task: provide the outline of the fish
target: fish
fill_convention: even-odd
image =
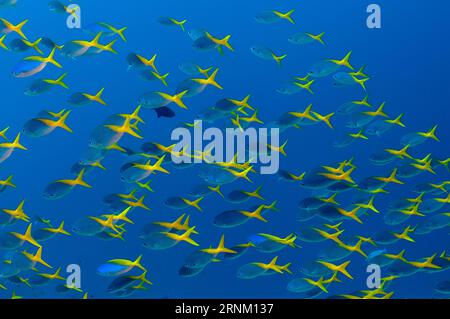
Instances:
[[[273,60],[280,66],[282,61],[288,56],[286,55],[277,55],[270,49],[265,47],[259,46],[253,46],[249,49],[254,55],[261,59],[266,60]]]
[[[27,38],[22,30],[22,29],[28,21],[28,19],[21,22],[16,25],[13,24],[7,20],[2,18],[0,18],[0,34],[5,34],[16,33],[21,37],[26,40]],[[14,3],[16,2],[12,3],[10,4],[16,4]]]
[[[440,293],[445,294],[450,294],[450,281],[440,281],[434,288],[434,290]]]
[[[49,2],[48,5],[49,10],[56,13],[65,13],[69,12],[67,10],[68,8],[63,4],[59,1],[55,0],[53,0]]]
[[[203,76],[207,77],[209,76],[209,72],[214,68],[211,67],[207,68],[203,68],[199,65],[191,62],[186,62],[178,65],[178,69],[185,74],[191,76],[198,76],[203,75]]]
[[[250,263],[240,267],[237,272],[237,277],[240,279],[253,279],[263,275],[268,271],[264,269],[257,266],[252,263]]]
[[[290,281],[287,286],[287,290],[294,293],[305,293],[311,291],[315,289],[315,287],[302,278],[297,278]]]
[[[374,234],[373,239],[377,245],[387,245],[392,244],[398,241],[399,240],[397,237],[396,238],[392,232],[385,230],[384,231],[380,231]]]
[[[177,241],[173,239],[168,237],[164,234],[161,232],[157,232],[159,233],[153,233],[145,238],[143,241],[143,247],[153,250],[161,250],[168,249],[175,246],[177,243]]]
[[[198,28],[188,29],[187,33],[189,37],[192,41],[195,41],[200,38],[205,36],[207,31],[204,29]]]
[[[21,134],[19,132],[16,137],[12,143],[8,142],[2,143],[0,143],[0,163],[4,162],[5,161],[11,156],[15,149],[23,150],[27,151],[27,148],[20,143],[20,138]]]
[[[203,271],[203,268],[191,268],[184,266],[182,266],[179,270],[179,272],[178,272],[181,277],[192,277],[197,275]]]
[[[408,263],[406,263],[402,261],[393,261],[395,262],[388,266],[386,270],[389,275],[393,276],[406,277],[411,276],[421,271],[421,269],[413,266]]]
[[[54,87],[60,86],[66,89],[70,88],[63,82],[64,78],[68,75],[65,73],[55,80],[49,79],[37,79],[32,82],[24,91],[24,94],[28,96],[34,96],[39,95],[45,93],[49,91]]]
[[[243,203],[251,199],[252,198],[257,198],[263,200],[265,199],[260,195],[260,192],[262,188],[262,186],[258,186],[255,190],[251,192],[242,190],[235,190],[231,192],[227,195],[227,200],[234,203]]]
[[[192,269],[196,269],[200,268],[201,269],[205,268],[208,264],[212,262],[215,257],[214,255],[206,253],[202,251],[195,251],[186,257],[183,267],[189,268]]]
[[[44,54],[43,53],[39,47],[39,43],[41,42],[42,38],[38,38],[35,42],[31,42],[27,40],[23,39],[14,39],[10,42],[9,47],[12,51],[17,52],[25,52],[32,48],[40,54]]]
[[[316,62],[310,69],[308,73],[311,77],[316,78],[323,78],[328,76],[335,72],[339,69],[339,65],[327,60],[321,60],[323,61]]]
[[[47,57],[35,56],[31,56],[26,58],[20,62],[15,65],[11,73],[15,77],[20,78],[24,78],[28,77],[33,76],[41,72],[46,68],[49,63],[59,68],[62,68],[61,64],[58,63],[54,58],[55,51],[56,49],[54,48]]]
[[[107,23],[103,22],[96,22],[88,25],[82,28],[84,32],[85,32],[91,35],[96,35],[101,32],[103,36],[112,37],[118,37],[124,41],[124,42],[128,42],[124,34],[124,32],[128,29],[127,27],[117,28]]]
[[[103,227],[98,223],[90,218],[84,217],[85,218],[81,218],[74,222],[72,226],[71,231],[75,233],[76,234],[83,236],[93,236],[102,232],[103,231]]]
[[[238,226],[243,224],[247,222],[250,218],[244,215],[237,210],[229,210],[218,214],[214,219],[214,225],[218,227],[225,228],[230,228]]]
[[[43,197],[49,200],[55,200],[60,199],[65,196],[69,194],[76,186],[79,186],[88,188],[92,187],[83,180],[84,175],[85,171],[83,169],[74,180],[67,179],[63,179],[52,182],[47,185],[43,193]]]
[[[67,111],[60,117],[56,119],[46,118],[34,118],[26,122],[23,129],[24,134],[30,137],[40,137],[45,136],[53,132],[57,128],[59,127],[71,133],[74,132],[70,128],[66,123],[67,118],[71,111]]]
[[[291,43],[298,45],[304,45],[308,44],[313,43],[316,41],[323,45],[326,43],[323,41],[323,37],[325,33],[325,32],[315,35],[311,33],[305,32],[300,32],[288,37],[288,41]]]
[[[46,12],[26,11],[14,0],[0,0],[0,9],[9,7],[24,18],[10,21],[0,17],[0,49],[5,69],[4,111],[0,125],[0,191],[4,204],[0,210],[0,290],[10,299],[33,298],[129,298],[183,296],[183,282],[196,284],[189,296],[223,297],[224,293],[211,279],[238,280],[235,290],[252,278],[252,289],[265,298],[295,293],[295,298],[354,299],[447,298],[450,258],[445,246],[450,223],[450,193],[448,143],[444,128],[445,112],[439,117],[432,107],[418,113],[418,84],[410,81],[410,94],[401,100],[391,95],[392,104],[382,101],[383,87],[391,83],[383,80],[379,71],[366,72],[367,50],[344,51],[350,42],[333,40],[326,23],[307,30],[308,21],[297,21],[298,8],[269,8],[233,7],[234,15],[225,6],[220,14],[203,15],[202,25],[194,26],[195,15],[178,16],[176,5],[145,22],[144,10],[137,10],[134,23],[124,9],[111,15],[108,21],[85,21],[87,8],[61,1],[49,1]],[[232,151],[245,154],[245,163],[236,154],[220,160],[219,145],[228,146],[230,140],[219,137],[229,129],[243,133],[244,148]],[[40,21],[67,18],[68,28],[79,29],[59,36]],[[68,268],[58,246],[83,251],[83,260],[73,255]],[[366,289],[364,271],[373,279],[381,267],[380,287]],[[170,133],[181,131],[196,143],[183,147]],[[416,77],[434,84],[436,79],[423,72],[420,61],[416,61]],[[77,272],[95,269],[79,288]],[[266,175],[264,149],[276,170]],[[404,289],[408,279],[417,282],[417,289]],[[254,297],[251,290],[241,289],[239,297]],[[202,12],[200,4],[190,3],[194,11]],[[406,75],[398,72],[396,81],[400,84]],[[156,276],[154,290],[147,275]],[[305,6],[312,17],[321,13]],[[252,37],[262,31],[263,42]],[[223,23],[227,14],[237,18]],[[392,61],[401,54],[394,51]]]
[[[170,197],[163,203],[167,206],[174,209],[185,209],[189,207],[190,206],[196,208],[197,210],[202,211],[201,207],[199,206],[199,202],[204,199],[203,198],[203,197],[198,198],[192,201],[185,198],[180,197],[176,196],[177,197]]]
[[[275,10],[271,10],[273,11],[263,11],[259,13],[254,17],[257,22],[259,23],[268,24],[275,23],[279,21],[286,20],[293,24],[295,22],[294,21],[291,16],[294,12],[296,10],[291,10],[285,13]]]
[[[47,37],[42,37],[42,39],[40,43],[46,47],[47,48],[51,50],[55,48],[59,50],[63,49],[62,48],[62,46],[58,45],[51,39]]]
[[[345,116],[350,115],[360,110],[360,106],[359,105],[354,103],[355,102],[348,102],[339,106],[336,112],[336,114]]]
[[[193,47],[198,50],[201,51],[211,51],[216,49],[217,48],[217,44],[212,41],[211,39],[206,36],[206,30],[202,35],[198,37],[195,34],[194,37],[196,38],[193,43]]]
[[[162,25],[167,26],[176,26],[180,27],[182,31],[185,31],[185,27],[184,26],[187,21],[187,19],[182,20],[178,20],[170,17],[160,17],[156,20]]]
[[[13,7],[17,4],[17,0],[1,0],[0,3],[0,8]]]
[[[447,215],[443,214],[438,214],[433,216],[429,217],[425,220],[419,223],[415,230],[416,234],[427,234],[435,230],[441,229],[449,226],[449,218]]]

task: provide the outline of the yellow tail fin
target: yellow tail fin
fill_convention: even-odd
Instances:
[[[437,125],[436,125],[427,132],[418,132],[417,134],[424,137],[433,139],[439,142],[440,140],[436,135],[436,131],[438,127]]]
[[[101,48],[105,51],[111,52],[115,54],[117,54],[117,51],[113,49],[113,45],[117,42],[117,39],[116,39],[112,41],[111,42],[104,46],[101,46]]]
[[[19,149],[23,150],[27,150],[27,148],[21,144],[20,143],[20,139],[21,133],[18,133],[15,139],[12,143],[4,143],[0,144],[0,147],[6,148]]]
[[[274,60],[275,60],[279,67],[280,65],[281,67],[281,63],[287,56],[286,54],[279,56],[278,56],[273,53],[272,52],[272,56]]]
[[[193,201],[192,201],[182,198],[183,202],[184,202],[188,205],[195,208],[200,211],[202,211],[202,209],[199,205],[200,201],[204,199],[204,197],[201,197],[197,199]]]
[[[278,11],[272,11],[274,14],[283,19],[287,20],[291,23],[293,24],[295,23],[291,16],[295,11],[296,10],[291,10],[286,13],[282,13]]]
[[[24,25],[28,22],[28,19],[25,20],[14,26],[14,25],[3,19],[0,20],[5,24],[7,28],[15,32],[21,36],[22,38],[27,39],[27,38],[23,32],[22,29]]]
[[[34,56],[29,57],[25,58],[25,60],[42,62],[43,63],[47,64],[50,63],[54,65],[59,68],[62,68],[61,64],[60,64],[54,59],[54,55],[56,50],[56,48],[53,48],[48,57]]]
[[[33,245],[40,248],[41,246],[32,236],[31,229],[32,231],[32,224],[30,223],[26,230],[25,234],[21,234],[13,232],[10,234],[12,234],[16,237],[24,241],[28,242]]]
[[[351,50],[342,60],[329,60],[329,61],[341,66],[345,66],[351,69],[352,70],[354,70],[353,66],[350,63],[350,59],[352,52]]]
[[[85,169],[82,169],[78,176],[77,177],[74,182],[75,185],[84,186],[82,187],[92,188],[92,186],[86,183],[83,179],[85,173]]]
[[[204,85],[212,85],[220,89],[224,89],[223,88],[220,84],[217,83],[216,79],[215,79],[219,70],[217,67],[212,74],[206,79],[193,79],[191,80]]]
[[[403,116],[404,116],[404,113],[400,114],[397,118],[393,119],[389,119],[384,121],[391,124],[393,124],[398,125],[402,127],[406,127],[404,123],[401,121]]]
[[[66,89],[70,89],[69,88],[63,81],[64,79],[67,75],[67,73],[65,73],[58,78],[59,79],[53,80],[49,79],[45,79],[44,82],[54,85],[58,85]]]

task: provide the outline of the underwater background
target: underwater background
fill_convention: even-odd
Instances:
[[[438,159],[447,159],[450,144],[448,90],[450,44],[446,40],[450,32],[445,13],[450,9],[449,1],[376,1],[382,9],[382,28],[370,30],[366,25],[368,1],[339,0],[303,1],[204,1],[151,1],[79,0],[82,27],[95,22],[107,22],[115,26],[126,27],[126,43],[120,39],[113,45],[118,54],[108,52],[69,60],[56,52],[54,57],[63,67],[62,71],[51,64],[38,75],[27,78],[17,78],[10,75],[14,65],[25,57],[36,53],[0,50],[0,81],[1,103],[0,129],[10,126],[7,136],[11,139],[23,129],[25,123],[43,110],[73,109],[67,121],[73,133],[58,129],[48,136],[34,139],[22,134],[20,142],[29,150],[15,150],[9,159],[0,164],[0,180],[12,175],[16,188],[9,188],[0,193],[0,208],[14,209],[24,199],[24,209],[36,228],[42,227],[34,218],[39,215],[57,225],[63,220],[70,236],[58,235],[43,244],[43,259],[54,267],[50,270],[38,264],[39,270],[53,272],[60,266],[64,277],[66,265],[77,264],[81,267],[81,292],[56,288],[62,281],[36,286],[14,282],[1,274],[0,281],[8,290],[0,290],[0,298],[10,298],[13,291],[24,298],[81,298],[86,291],[90,298],[116,298],[106,290],[113,279],[98,274],[98,267],[111,259],[120,258],[132,260],[143,254],[142,263],[148,270],[147,278],[153,283],[147,290],[136,289],[128,298],[303,298],[308,296],[287,290],[288,283],[296,278],[307,277],[301,271],[302,267],[318,259],[318,252],[334,243],[327,241],[313,243],[297,240],[301,248],[288,247],[277,253],[265,253],[252,248],[239,258],[212,263],[196,276],[184,277],[178,274],[188,255],[201,248],[215,247],[224,233],[227,247],[248,242],[253,234],[266,233],[284,237],[307,227],[333,223],[316,217],[306,221],[297,221],[299,201],[316,193],[297,182],[288,183],[277,175],[251,174],[252,184],[242,178],[220,188],[225,195],[234,190],[253,190],[260,185],[267,205],[276,200],[278,211],[266,213],[267,223],[255,219],[234,228],[219,228],[214,225],[214,217],[227,210],[248,209],[261,203],[257,198],[241,204],[230,203],[215,194],[208,195],[201,203],[202,213],[191,207],[175,211],[163,203],[171,196],[187,196],[193,187],[205,182],[199,177],[206,164],[179,169],[167,165],[170,174],[151,175],[153,192],[140,191],[151,211],[136,208],[129,216],[134,223],[127,224],[123,239],[104,240],[94,236],[81,236],[71,230],[80,218],[110,213],[102,200],[107,194],[128,193],[136,186],[121,182],[121,166],[130,161],[130,157],[114,150],[101,161],[108,170],[94,169],[84,178],[93,188],[76,187],[64,198],[49,201],[42,193],[50,182],[75,176],[70,171],[73,164],[83,159],[92,131],[113,114],[132,113],[143,93],[157,91],[173,93],[178,83],[190,77],[179,70],[179,64],[190,62],[206,67],[220,68],[216,79],[224,89],[209,87],[201,94],[185,100],[188,110],[172,107],[176,114],[173,118],[158,117],[152,110],[142,108],[140,115],[146,124],[139,126],[143,141],[126,135],[119,144],[136,151],[145,141],[171,145],[171,131],[184,122],[191,122],[220,99],[231,97],[239,100],[250,94],[250,104],[258,108],[258,118],[270,123],[286,112],[303,110],[310,102],[320,115],[335,112],[342,103],[362,99],[367,93],[373,105],[371,111],[386,100],[386,111],[392,118],[404,112],[405,128],[395,127],[381,136],[369,136],[369,140],[359,140],[344,148],[333,147],[334,142],[347,131],[348,118],[336,115],[332,118],[334,129],[330,129],[323,123],[292,128],[282,133],[280,143],[288,140],[285,156],[280,155],[281,169],[299,174],[324,165],[332,165],[353,157],[357,168],[351,177],[357,182],[369,176],[387,176],[400,161],[379,167],[370,162],[369,156],[386,148],[401,149],[400,139],[408,133],[425,132],[435,125],[440,142],[431,139],[410,150],[413,157],[422,158],[429,154]],[[29,18],[23,29],[30,40],[45,36],[60,44],[75,40],[89,40],[94,37],[81,30],[66,27],[67,14],[50,12],[47,0],[19,0],[14,7],[0,8],[0,17],[16,23]],[[427,172],[406,180],[404,185],[391,184],[386,187],[389,194],[376,194],[376,206],[381,213],[361,217],[363,224],[350,220],[344,220],[345,234],[371,236],[382,230],[402,231],[407,225],[416,226],[429,216],[414,216],[399,225],[387,225],[383,217],[392,201],[420,195],[413,192],[415,186],[424,183],[438,183],[449,180],[449,170],[440,165],[434,174]],[[335,87],[332,76],[319,79],[313,84],[314,95],[304,91],[290,96],[276,91],[294,76],[304,76],[318,60],[343,58],[351,50],[351,63],[357,69],[365,64],[369,79],[366,92],[358,85]],[[183,242],[164,250],[145,249],[139,236],[144,225],[156,221],[174,221],[183,213],[188,213],[199,234],[193,236],[200,247]],[[405,248],[407,260],[418,260],[449,249],[448,226],[422,235],[411,233],[416,242],[401,240],[389,245],[362,246],[367,253],[382,249],[395,255]],[[394,292],[393,298],[421,298],[446,297],[435,290],[436,285],[450,279],[448,270],[434,272],[422,271],[392,281],[388,290]],[[315,298],[325,298],[367,289],[367,259],[355,252],[340,262],[351,260],[348,270],[354,278],[338,277],[343,281],[330,284],[327,293],[318,294]],[[148,58],[157,53],[157,68],[169,73],[167,88],[157,81],[143,81],[135,72],[128,70],[127,55],[136,52]],[[237,277],[240,266],[257,261],[267,263],[276,255],[282,264],[290,262],[292,274],[275,274],[247,280]],[[187,32],[193,28],[201,28],[221,37],[229,34],[234,51],[196,50]],[[66,71],[68,90],[58,87],[38,96],[26,96],[23,91],[35,78],[55,79]],[[74,108],[66,101],[73,92],[96,92],[102,88],[107,107],[96,103]],[[260,12],[269,10],[291,11],[295,24],[286,21],[270,24],[259,24],[254,17]],[[298,32],[324,33],[325,44],[293,45],[287,38]],[[268,47],[287,56],[281,64],[260,59],[249,50],[254,45]],[[178,26],[169,27],[157,22],[163,15],[187,20],[184,33]],[[0,233],[24,232],[28,223],[21,221],[0,227]],[[356,190],[337,194],[338,201],[347,208]],[[8,260],[15,251],[1,249],[2,260]],[[26,243],[16,251],[36,252],[34,247]],[[27,270],[19,273],[22,278],[32,277],[34,270]],[[430,215],[448,212],[448,203]],[[7,35],[5,44],[18,35]],[[444,197],[448,194],[436,194],[428,197]]]

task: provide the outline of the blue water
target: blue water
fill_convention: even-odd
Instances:
[[[412,155],[422,158],[429,153],[440,159],[447,158],[450,142],[447,76],[450,72],[448,35],[450,30],[445,14],[450,8],[448,1],[439,0],[432,7],[427,1],[415,0],[404,4],[397,1],[378,0],[382,10],[382,28],[374,31],[366,27],[366,8],[372,1],[333,0],[292,3],[266,0],[256,1],[174,1],[89,1],[77,0],[82,12],[82,25],[103,20],[115,26],[127,26],[127,44],[119,40],[115,46],[119,54],[104,53],[71,61],[56,54],[56,60],[63,65],[70,90],[55,88],[49,93],[34,97],[24,95],[23,90],[36,77],[56,78],[63,72],[51,65],[34,78],[18,79],[10,75],[13,65],[29,54],[1,51],[0,76],[1,107],[0,128],[11,126],[7,136],[11,138],[22,129],[24,123],[42,110],[58,111],[70,107],[66,102],[70,94],[76,92],[96,92],[105,86],[104,98],[109,105],[92,104],[74,110],[67,120],[74,134],[58,129],[50,135],[35,140],[22,135],[22,142],[29,151],[18,150],[0,166],[0,180],[12,174],[17,187],[0,194],[1,208],[15,208],[23,198],[27,215],[45,217],[57,225],[64,219],[67,230],[81,217],[108,213],[101,200],[106,194],[130,191],[120,180],[119,168],[128,159],[116,152],[109,154],[103,162],[108,171],[95,170],[85,178],[94,189],[77,188],[62,200],[48,201],[42,195],[45,186],[55,180],[71,177],[70,167],[81,158],[92,130],[112,114],[130,112],[136,107],[138,97],[145,92],[173,90],[187,76],[178,70],[179,63],[190,62],[221,68],[217,79],[224,91],[209,87],[202,94],[187,100],[188,112],[175,107],[176,117],[171,119],[157,118],[152,110],[141,111],[146,124],[141,127],[144,140],[170,145],[170,132],[182,122],[191,122],[199,112],[224,97],[242,98],[251,93],[251,105],[258,107],[260,118],[268,123],[287,111],[301,110],[311,102],[321,115],[334,112],[342,103],[363,98],[361,87],[335,88],[330,77],[318,80],[313,86],[315,94],[282,95],[274,91],[293,76],[304,76],[315,62],[329,58],[342,58],[349,50],[353,50],[352,65],[366,65],[371,78],[367,85],[371,102],[376,106],[386,101],[386,110],[392,117],[404,112],[407,128],[395,128],[380,138],[375,137],[338,150],[331,145],[347,129],[343,117],[333,117],[334,131],[323,124],[288,130],[281,138],[289,141],[286,150],[289,156],[281,158],[281,168],[297,173],[310,170],[320,165],[342,161],[354,156],[357,169],[353,176],[357,181],[369,176],[387,176],[394,166],[373,166],[368,159],[369,155],[384,148],[400,148],[399,140],[407,133],[427,130],[437,124],[440,143],[431,140],[413,150]],[[145,198],[152,211],[135,210],[130,215],[135,224],[127,226],[124,240],[105,241],[92,237],[58,235],[44,244],[43,258],[55,268],[79,263],[82,271],[82,289],[92,298],[109,298],[106,288],[112,279],[96,274],[97,267],[108,260],[116,258],[134,259],[141,254],[153,285],[147,290],[138,290],[131,297],[140,298],[299,298],[285,288],[293,278],[301,277],[300,268],[307,262],[315,260],[318,252],[333,243],[300,243],[301,249],[286,248],[279,254],[281,263],[292,262],[293,275],[287,274],[261,277],[247,281],[237,278],[236,273],[240,266],[255,261],[268,262],[275,256],[251,250],[242,258],[211,264],[198,276],[186,279],[178,275],[178,270],[195,247],[183,242],[168,250],[152,251],[142,247],[138,234],[143,225],[153,221],[171,221],[183,213],[164,206],[165,199],[171,196],[186,196],[190,189],[202,181],[197,177],[202,166],[182,170],[170,169],[171,175],[158,174],[151,177],[155,191]],[[228,209],[248,209],[259,201],[236,205],[225,202],[213,193],[202,202],[203,213],[190,208],[191,222],[199,232],[195,239],[202,247],[216,246],[223,232],[228,246],[248,241],[250,235],[262,232],[284,237],[306,225],[320,225],[325,221],[315,218],[305,223],[295,221],[298,201],[311,195],[311,191],[281,180],[276,176],[260,176],[252,174],[253,183],[239,181],[223,187],[224,194],[236,189],[252,189],[261,184],[267,201],[277,200],[279,212],[268,212],[268,223],[253,220],[242,226],[225,230],[217,228],[211,223],[217,214]],[[30,19],[24,30],[31,40],[45,35],[60,45],[71,40],[92,39],[88,34],[65,27],[66,15],[49,12],[46,1],[19,0],[15,8],[0,8],[0,16],[15,23]],[[425,173],[408,180],[407,185],[388,185],[389,195],[377,195],[377,206],[382,215],[363,216],[363,226],[351,221],[345,221],[346,234],[370,236],[382,229],[399,230],[422,221],[417,216],[396,227],[384,225],[382,217],[388,203],[398,198],[413,197],[412,189],[415,184],[448,180],[448,171],[440,167],[435,176]],[[193,49],[191,39],[177,27],[167,27],[156,23],[160,15],[187,19],[186,28],[205,28],[215,35],[232,35],[230,41],[236,51],[219,55],[217,51],[200,52]],[[415,243],[401,241],[387,247],[389,252],[396,253],[405,248],[407,260],[417,260],[449,249],[448,228],[425,235],[413,235]],[[433,287],[439,282],[448,278],[448,271],[432,274],[424,272],[394,281],[389,288],[396,298],[430,298],[434,296]],[[143,82],[134,72],[127,72],[126,55],[131,52],[137,52],[148,58],[157,53],[157,66],[163,73],[170,72],[168,90],[159,83]],[[351,254],[349,270],[355,280],[340,277],[343,283],[333,283],[329,288],[329,296],[366,289],[366,262],[361,255]],[[81,293],[57,294],[54,282],[47,286],[31,288],[9,282],[5,278],[0,280],[9,290],[0,290],[0,297],[9,298],[12,292],[27,298],[81,298]],[[295,25],[285,21],[271,25],[258,24],[253,18],[258,12],[276,9],[284,12],[294,8]],[[326,47],[316,43],[302,47],[287,42],[289,36],[300,31],[316,33],[325,32]],[[275,62],[260,60],[248,50],[253,45],[262,45],[288,55],[280,69]],[[142,142],[126,136],[119,144],[138,149]],[[27,224],[20,222],[16,225],[3,227],[2,233],[13,231],[24,232]],[[26,243],[22,248],[34,253],[35,248]],[[344,194],[341,202],[349,202],[351,196]],[[32,275],[30,271],[20,274],[24,279]],[[9,34],[4,43],[17,36]],[[446,212],[447,206],[436,213]]]

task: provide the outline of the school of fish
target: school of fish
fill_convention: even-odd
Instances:
[[[407,256],[414,242],[434,232],[447,232],[450,224],[450,199],[449,158],[437,158],[426,150],[426,143],[449,143],[440,140],[438,127],[409,127],[404,114],[391,114],[388,103],[372,101],[366,91],[370,78],[364,67],[352,64],[353,51],[343,51],[341,56],[333,56],[309,66],[309,72],[296,77],[273,93],[279,95],[304,94],[305,100],[312,94],[321,94],[313,85],[325,78],[332,78],[335,87],[357,86],[361,88],[361,95],[350,99],[327,115],[317,105],[308,104],[282,112],[277,119],[260,119],[257,107],[252,105],[251,96],[228,96],[220,81],[220,67],[187,62],[175,66],[187,77],[181,83],[171,83],[169,73],[160,69],[155,52],[127,52],[127,34],[134,30],[100,21],[83,27],[85,38],[56,43],[48,37],[37,37],[32,31],[32,18],[16,22],[0,16],[0,55],[17,54],[18,62],[11,66],[11,76],[26,83],[25,95],[36,96],[58,90],[67,92],[66,108],[42,110],[24,124],[21,132],[12,132],[5,117],[0,122],[0,164],[31,153],[28,149],[36,138],[43,138],[57,130],[69,134],[78,134],[70,127],[83,107],[106,107],[114,101],[108,99],[108,86],[82,91],[72,90],[69,73],[63,67],[97,55],[111,55],[144,81],[150,81],[155,89],[136,97],[136,104],[124,108],[122,113],[109,115],[91,131],[86,150],[58,180],[49,181],[42,195],[49,200],[70,200],[70,193],[76,188],[85,192],[100,191],[89,177],[89,172],[107,170],[102,161],[107,157],[122,154],[125,159],[120,169],[120,178],[126,191],[103,195],[104,212],[82,214],[74,225],[65,225],[63,213],[54,221],[28,211],[26,198],[14,207],[0,207],[0,290],[6,290],[12,299],[31,297],[15,294],[16,285],[51,287],[60,293],[77,291],[80,298],[89,298],[89,292],[68,284],[58,260],[46,260],[46,241],[56,241],[60,236],[88,237],[92,240],[126,241],[128,236],[138,236],[142,243],[140,256],[121,256],[98,265],[97,275],[111,278],[107,291],[110,297],[131,297],[136,291],[149,289],[158,282],[158,275],[152,272],[151,265],[159,261],[147,257],[149,250],[168,250],[177,245],[185,245],[186,252],[177,277],[201,276],[205,268],[213,264],[217,273],[230,260],[238,259],[249,251],[257,252],[254,262],[239,265],[235,272],[238,278],[249,280],[262,276],[289,276],[287,287],[293,298],[387,299],[396,296],[391,284],[421,272],[429,273],[444,272],[450,268],[450,255],[429,245],[429,253],[418,260]],[[321,125],[324,130],[334,130],[336,137],[333,147],[338,151],[355,143],[367,143],[394,130],[405,131],[402,140],[386,140],[386,146],[366,159],[357,155],[335,163],[322,163],[294,172],[281,168],[277,174],[278,182],[298,184],[302,198],[292,200],[296,215],[295,233],[291,231],[293,219],[285,233],[248,233],[245,223],[270,223],[271,216],[288,213],[278,210],[275,186],[251,183],[257,174],[257,164],[236,161],[210,162],[211,149],[191,156],[203,160],[203,164],[175,164],[172,158],[186,154],[174,150],[174,146],[141,133],[141,127],[155,121],[174,118],[178,112],[192,112],[192,122],[181,124],[192,130],[200,120],[217,125],[244,129],[248,127],[277,127],[282,132],[308,129],[311,125]],[[191,39],[192,48],[223,59],[246,50],[258,58],[282,67],[284,59],[290,59],[282,50],[256,45],[245,48],[233,46],[233,37],[204,29],[190,28],[190,18],[165,16],[154,22],[182,33]],[[327,47],[326,29],[311,33],[296,24],[296,10],[279,11],[269,9],[249,17],[264,30],[269,24],[284,23],[292,25],[292,35],[286,41],[286,45]],[[366,288],[338,295],[329,294],[330,287],[353,279],[352,262],[357,258],[382,267],[381,285],[375,289]],[[172,190],[177,195],[167,198],[158,198],[158,180],[181,170],[199,166],[203,167],[197,186],[189,190]],[[202,243],[195,237],[202,232],[193,222],[205,214],[214,214],[213,228],[218,238]],[[217,96],[217,103],[201,112],[191,111],[190,98],[207,90]],[[314,251],[314,244],[328,242],[327,248],[318,251],[314,259],[287,260],[282,254],[282,250]],[[388,209],[378,209],[378,203],[384,203],[391,187],[400,187],[407,184],[414,189],[408,196],[398,196],[387,204]],[[141,226],[140,234],[126,233],[137,211],[148,212],[149,223]],[[358,165],[373,165],[386,167],[384,176],[358,176]],[[169,211],[176,211],[177,219],[151,213],[151,202],[160,200]],[[0,196],[17,188],[12,171],[8,176],[0,176]],[[383,219],[385,228],[366,233],[358,232],[359,224],[369,224],[374,218]],[[74,14],[61,1],[49,1],[49,14]],[[282,158],[289,155],[289,144],[283,139],[278,147],[267,145],[271,152],[278,152]],[[450,295],[450,278],[435,285],[435,293],[446,296]],[[138,151],[120,141],[126,135],[142,146]],[[237,227],[242,230],[240,239],[228,236],[227,230]],[[60,69],[60,77],[47,78],[45,72],[49,68]],[[216,211],[205,210],[202,204],[207,201],[214,203]],[[0,7],[14,6],[17,0],[2,0]],[[395,243],[404,243],[405,249],[394,251],[389,247]],[[234,181],[247,181],[247,188],[235,188]],[[224,202],[234,205],[234,209],[221,211]],[[346,126],[336,126],[336,118],[346,119]],[[419,175],[430,182],[415,183]]]

